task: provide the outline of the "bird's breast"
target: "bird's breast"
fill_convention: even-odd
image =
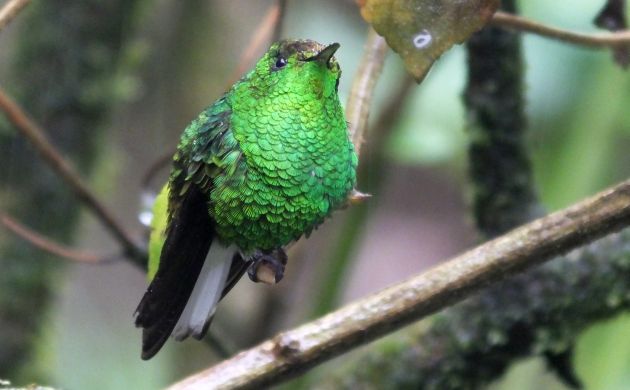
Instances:
[[[321,223],[330,212],[344,203],[355,182],[356,158],[353,147],[348,138],[344,116],[338,103],[323,104],[317,101],[310,100],[301,104],[299,100],[287,95],[274,100],[262,101],[246,110],[240,110],[232,115],[233,132],[243,155],[243,169],[235,169],[233,178],[221,180],[221,186],[213,192],[212,213],[217,222],[219,235],[227,243],[235,243],[244,251],[259,249],[270,250],[283,246],[305,234]]]

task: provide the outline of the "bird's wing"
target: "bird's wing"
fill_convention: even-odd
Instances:
[[[222,165],[227,155],[234,152],[239,152],[238,147],[232,136],[229,122],[230,109],[225,99],[221,99],[200,114],[198,118],[190,124],[184,133],[174,159],[174,165],[169,183],[168,206],[168,222],[157,271],[136,311],[136,326],[143,328],[143,359],[149,359],[159,351],[174,329],[191,295],[214,237],[214,223],[208,211],[208,201],[213,183],[213,178],[230,168]],[[233,279],[242,275],[240,257],[235,256],[236,262],[231,268],[231,273],[228,277],[229,285],[233,285]]]
[[[159,351],[170,335],[184,309],[196,282],[213,238],[212,221],[206,209],[206,202],[203,193],[196,188],[191,188],[178,207],[178,212],[172,217],[160,257],[161,261],[157,272],[141,301],[137,309],[136,326],[143,327],[143,359],[149,359]]]

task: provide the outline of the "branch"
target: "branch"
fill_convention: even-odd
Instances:
[[[628,297],[630,264],[625,260],[630,253],[629,229],[622,233],[605,238],[546,264],[505,280],[425,321],[416,324],[371,346],[333,375],[328,374],[317,388],[353,389],[390,387],[428,389],[482,388],[499,377],[518,359],[529,356],[545,356],[549,367],[567,383],[578,388],[579,381],[569,361],[571,347],[582,329],[603,318],[608,318],[630,307],[630,299],[617,299],[615,305],[601,305],[614,297]],[[537,200],[524,140],[526,127],[524,115],[523,72],[521,53],[521,35],[495,26],[474,34],[467,43],[468,63],[468,81],[464,97],[470,134],[469,167],[474,193],[473,210],[477,227],[484,236],[492,237],[529,220],[543,210]],[[503,10],[516,12],[515,0],[503,0]]]
[[[363,136],[367,129],[369,111],[376,82],[381,73],[388,47],[383,37],[380,37],[370,26],[363,56],[360,62],[360,66],[353,82],[346,109],[346,118],[349,124],[348,132],[358,154],[363,141]]]
[[[25,114],[23,110],[0,89],[0,109],[5,112],[8,119],[35,148],[43,159],[52,169],[72,190],[79,199],[88,207],[119,242],[128,256],[137,260],[145,258],[144,250],[139,247],[107,208],[102,204],[81,179],[70,163],[66,161],[52,144],[48,141],[43,130]]]
[[[247,46],[242,52],[239,62],[234,73],[230,78],[232,84],[242,76],[252,64],[257,55],[263,48],[270,39],[273,43],[280,39],[282,32],[284,17],[286,13],[287,0],[278,0],[270,8],[256,29],[252,34],[249,42]],[[141,189],[147,190],[151,181],[159,171],[171,163],[175,151],[172,150],[159,157],[150,165],[141,182]]]
[[[282,35],[283,25],[284,19],[286,12],[287,4],[288,0],[276,0],[276,4],[278,15],[271,36],[271,41],[274,42],[280,40]]]
[[[580,248],[563,257],[503,281],[425,321],[419,323],[372,346],[332,375],[328,374],[323,383],[318,383],[317,389],[342,389],[383,388],[395,383],[398,388],[429,389],[482,389],[499,378],[512,365],[525,357],[546,357],[548,365],[568,383],[577,384],[569,358],[574,344],[583,331],[597,322],[626,312],[630,307],[630,228]]]
[[[630,225],[630,179],[575,205],[534,221],[473,249],[424,273],[346,306],[317,320],[281,334],[255,347],[172,386],[171,390],[188,390],[206,388],[257,388],[277,383],[297,375],[311,367],[360,345],[376,339],[401,327],[464,299],[490,283],[498,281],[610,233]]]
[[[578,33],[549,26],[530,20],[526,18],[499,11],[495,13],[489,24],[496,26],[534,34],[568,43],[594,48],[618,47],[630,44],[630,31],[625,31],[613,33],[604,33],[590,34]]]
[[[492,238],[543,214],[537,199],[530,162],[527,154],[525,134],[526,129],[525,104],[523,89],[523,64],[521,52],[521,35],[491,26],[474,35],[466,42],[468,78],[464,95],[469,143],[469,173],[473,196],[472,210],[477,228],[487,238]],[[503,10],[516,11],[513,1],[503,0],[502,4]]]
[[[480,388],[499,376],[515,359],[531,354],[560,355],[557,336],[546,342],[538,334],[574,335],[577,327],[571,318],[579,318],[582,327],[596,318],[616,311],[598,303],[590,306],[587,302],[599,302],[602,294],[609,294],[608,283],[614,262],[607,257],[624,252],[623,241],[615,236],[616,245],[611,248],[602,244],[603,240],[572,253],[571,259],[579,258],[580,264],[562,258],[514,277],[508,278],[427,321],[422,322],[371,347],[320,386],[324,388],[379,388],[392,383],[401,388],[435,388],[439,389]],[[468,57],[468,80],[464,97],[470,134],[469,167],[474,196],[473,209],[476,225],[484,236],[493,237],[530,220],[542,211],[536,196],[524,139],[526,127],[524,112],[521,36],[514,32],[492,26],[473,35],[466,45]],[[569,365],[549,364],[569,383],[578,384]],[[504,0],[502,4],[503,10],[516,12],[515,0]],[[621,280],[628,275],[616,273]],[[586,302],[578,296],[589,297]]]
[[[11,382],[7,380],[0,378],[0,389],[7,390],[55,390],[51,387],[43,386],[35,384],[31,384],[26,387],[11,387],[9,388],[4,386],[11,386]]]
[[[121,99],[114,86],[130,70],[118,65],[129,37],[134,37],[135,9],[139,1],[113,0],[98,9],[98,17],[94,17],[95,3],[91,1],[32,1],[13,26],[17,29],[11,53],[4,53],[11,86],[22,104],[27,105],[31,114],[54,140],[66,159],[70,159],[86,174],[94,169],[106,119]],[[4,231],[0,243],[0,267],[1,271],[0,318],[0,377],[11,377],[20,383],[41,380],[44,374],[38,364],[38,344],[46,328],[52,302],[59,291],[59,277],[64,265],[30,245],[25,245],[19,240],[6,240]],[[38,231],[50,234],[61,242],[69,242],[75,230],[81,206],[70,189],[38,154],[37,150],[17,130],[12,134],[12,126],[0,112],[0,143],[2,194],[0,201],[11,215]]]
[[[19,13],[21,11],[29,4],[30,0],[9,0],[0,11],[0,31],[2,31]]]
[[[278,39],[281,33],[282,27],[282,23],[286,8],[286,0],[277,0],[270,8],[252,35],[247,46],[241,55],[238,65],[229,80],[231,85],[243,75],[250,67],[259,54],[270,40],[274,41]]]
[[[77,262],[81,263],[96,264],[100,264],[112,261],[114,257],[105,257],[99,256],[91,252],[73,249],[58,243],[31,229],[20,223],[3,212],[0,212],[0,222],[9,230],[16,235],[38,248],[53,255]]]
[[[312,317],[325,314],[334,308],[344,286],[343,281],[352,262],[352,252],[361,236],[368,209],[360,200],[344,214],[343,227],[340,234],[331,245],[331,249],[329,257],[320,261],[315,279],[322,287],[318,299],[313,303]],[[347,105],[346,115],[349,125],[349,129],[356,151],[359,152],[365,134],[368,130],[368,116],[376,82],[379,78],[387,50],[387,44],[370,28],[366,42],[364,55],[360,62],[362,65],[354,79]],[[381,111],[371,131],[370,140],[371,147],[363,152],[357,174],[357,182],[361,185],[361,190],[371,194],[380,186],[383,160],[382,152],[386,137],[391,133],[396,118],[415,83],[406,74],[400,84],[396,86],[392,97]]]
[[[107,208],[96,197],[82,181],[78,174],[47,139],[43,130],[25,114],[23,110],[0,89],[0,109],[5,112],[9,120],[36,149],[45,162],[53,169],[73,191],[77,197],[93,211],[97,217],[120,243],[129,257],[139,263],[144,263],[146,256],[144,250],[139,247]],[[36,247],[55,255],[75,261],[89,263],[95,263],[108,260],[99,257],[91,253],[68,248],[27,228],[4,214],[0,214],[0,221],[10,230]],[[255,54],[269,37],[277,39],[282,30],[282,21],[286,6],[286,0],[279,0],[276,4],[271,8],[266,17],[253,35],[249,46],[242,56],[240,66],[237,71],[239,75],[245,71]],[[0,29],[6,25],[29,0],[23,1],[21,7],[19,0],[11,2],[0,11]],[[148,172],[142,184],[146,184],[162,166],[165,160],[171,160],[170,156],[166,159],[160,159]],[[209,343],[216,347],[217,341],[209,337]],[[220,353],[224,354],[224,350],[218,349]]]
[[[311,318],[318,317],[331,311],[338,306],[338,301],[345,287],[344,282],[353,263],[353,258],[352,254],[363,237],[363,233],[370,210],[369,201],[357,204],[345,211],[341,231],[329,245],[331,249],[328,258],[319,258],[315,285],[319,286],[319,295],[314,303]],[[370,194],[378,194],[382,187],[386,163],[384,153],[386,142],[395,127],[400,114],[413,89],[417,85],[412,78],[404,74],[398,85],[393,88],[392,96],[381,110],[373,125],[370,126],[369,147],[363,148],[360,165],[357,172],[357,181],[360,185],[361,191]]]
[[[162,169],[169,168],[172,163],[173,157],[175,150],[169,150],[169,151],[156,158],[150,165],[142,177],[141,183],[141,187],[143,191],[150,191],[149,188],[152,182],[155,177]]]

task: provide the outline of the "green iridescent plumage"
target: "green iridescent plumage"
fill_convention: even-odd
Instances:
[[[339,45],[323,46],[311,40],[275,42],[254,68],[212,105],[203,111],[184,131],[174,159],[174,165],[168,185],[167,221],[156,221],[150,243],[152,263],[160,256],[157,275],[139,307],[136,323],[145,329],[145,344],[153,343],[147,335],[164,320],[157,311],[164,305],[169,311],[187,300],[192,288],[177,290],[177,303],[162,304],[160,300],[176,300],[168,295],[161,286],[176,281],[175,272],[187,273],[195,284],[203,260],[192,262],[190,258],[205,255],[211,243],[204,246],[190,237],[199,236],[212,242],[212,247],[234,248],[240,258],[232,260],[223,295],[243,273],[243,266],[254,253],[267,253],[279,249],[309,233],[336,209],[345,204],[349,193],[354,186],[357,157],[347,132],[347,126],[337,93],[340,70],[333,54]],[[155,209],[165,215],[164,192]],[[157,343],[159,348],[164,341],[162,333]],[[188,264],[194,264],[194,271],[188,272]],[[198,217],[199,212],[206,212],[206,216]],[[150,349],[149,357],[158,350]],[[172,317],[168,323],[173,330]]]
[[[251,72],[222,98],[202,113],[186,130],[181,142],[176,159],[183,163],[188,179],[210,190],[210,212],[217,224],[218,238],[226,243],[236,243],[241,250],[272,249],[287,244],[320,223],[329,212],[343,203],[355,180],[356,156],[348,139],[344,115],[336,93],[336,82],[339,70],[333,63],[333,71],[314,61],[307,61],[297,66],[297,55],[288,56],[288,62],[283,69],[273,70],[280,45],[274,45]],[[316,49],[302,54],[314,56],[321,47],[312,47]]]

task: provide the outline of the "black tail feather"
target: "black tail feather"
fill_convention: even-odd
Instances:
[[[136,311],[136,326],[143,328],[142,359],[147,360],[154,356],[162,347],[172,332],[188,301],[195,285],[214,236],[213,221],[209,215],[205,197],[199,189],[193,185],[184,195],[181,205],[173,216],[166,233],[166,239],[161,253],[159,268],[147,291],[143,297]]]

